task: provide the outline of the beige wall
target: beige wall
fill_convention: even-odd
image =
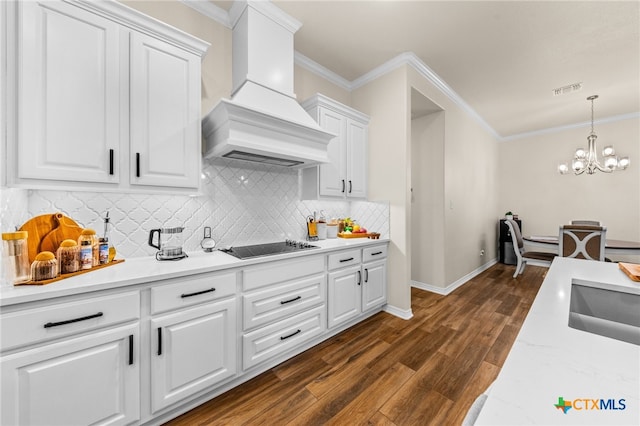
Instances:
[[[557,234],[559,226],[573,219],[598,219],[606,225],[608,238],[640,241],[640,119],[636,118],[612,123],[594,125],[599,149],[609,144],[613,145],[619,155],[628,155],[631,159],[631,166],[626,170],[608,174],[597,172],[592,175],[560,175],[556,172],[557,164],[571,159],[577,147],[587,147],[586,139],[590,131],[589,127],[576,128],[554,133],[532,136],[499,144],[499,160],[500,179],[498,185],[500,214],[511,209],[523,222],[523,234],[528,235],[550,235]],[[609,256],[615,259],[640,262],[640,256],[629,257]]]
[[[370,116],[368,149],[369,153],[369,163],[368,194],[370,200],[388,200],[390,208],[390,238],[388,272],[388,304],[401,310],[410,311],[411,307],[410,284],[410,261],[411,251],[408,226],[410,221],[410,190],[411,170],[409,138],[408,130],[410,122],[410,98],[406,80],[406,68],[402,67],[379,78],[352,92],[353,107]]]
[[[340,87],[334,84],[312,72],[302,67],[296,65],[294,71],[295,71],[294,80],[294,90],[298,101],[302,102],[316,94],[320,93],[343,104],[351,106],[351,92]]]

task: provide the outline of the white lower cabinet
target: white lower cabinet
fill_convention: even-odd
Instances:
[[[151,333],[153,345],[151,355],[151,393],[152,412],[156,412],[199,391],[212,386],[236,374],[236,299],[227,299],[184,310],[174,313],[160,316],[151,320]]]
[[[117,294],[70,299],[17,310],[5,307],[0,317],[1,367],[1,406],[0,425],[123,425],[137,422],[140,418],[140,300],[138,291],[125,291]]]
[[[328,292],[329,296],[328,311],[328,327],[331,328],[355,318],[361,313],[361,282],[362,278],[360,266],[355,266],[330,273],[328,279]]]

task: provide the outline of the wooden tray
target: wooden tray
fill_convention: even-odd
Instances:
[[[46,280],[38,281],[29,281],[21,283],[15,284],[16,286],[23,285],[44,285],[48,284],[68,278],[78,275],[90,272],[107,267],[120,263],[124,262],[124,259],[115,259],[109,263],[96,266],[89,269],[80,270],[74,273],[62,274],[54,278]]]
[[[638,282],[640,282],[640,264],[627,263],[619,262],[619,268],[632,280]]]
[[[337,233],[338,237],[343,238],[366,238],[370,236],[372,234],[366,233],[353,233],[349,234],[341,233]]]

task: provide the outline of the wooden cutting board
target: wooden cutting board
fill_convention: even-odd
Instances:
[[[28,231],[28,238],[27,242],[29,255],[29,261],[32,263],[36,256],[41,251],[41,242],[46,236],[58,226],[58,220],[55,215],[62,213],[57,213],[55,214],[46,214],[34,217],[23,224],[19,231]],[[76,222],[69,218],[65,218],[64,223],[74,226],[79,226]]]
[[[630,263],[619,262],[619,268],[627,275],[628,275],[631,280],[638,282],[640,282],[640,264],[636,264]]]
[[[66,239],[70,239],[77,241],[84,228],[80,227],[71,219],[60,213],[55,213],[54,218],[58,226],[50,232],[41,240],[40,251],[49,251],[55,254],[61,242]]]

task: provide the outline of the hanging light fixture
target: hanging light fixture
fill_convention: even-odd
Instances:
[[[614,146],[606,146],[601,153],[604,158],[604,163],[602,164],[598,161],[596,150],[596,141],[597,137],[594,131],[594,100],[598,98],[598,95],[592,95],[587,98],[591,103],[591,132],[587,138],[588,142],[588,149],[578,148],[572,161],[571,168],[576,175],[580,175],[586,171],[589,174],[594,174],[597,169],[606,173],[610,173],[616,170],[624,170],[629,166],[630,162],[629,157],[624,157],[618,158],[615,154]],[[558,172],[561,174],[567,174],[570,170],[567,163],[563,163],[558,166]]]

